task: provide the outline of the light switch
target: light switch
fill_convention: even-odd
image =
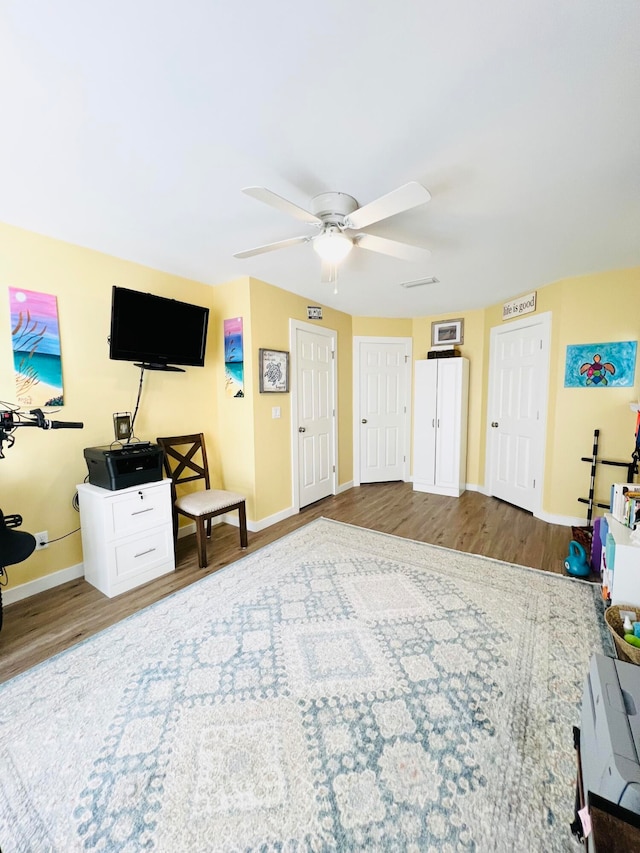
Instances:
[[[280,407],[272,407],[272,419],[277,419],[281,417],[281,411]]]

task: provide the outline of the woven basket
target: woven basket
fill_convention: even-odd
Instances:
[[[640,665],[640,648],[625,642],[624,637],[623,620],[620,616],[620,610],[634,612],[635,614],[635,621],[640,621],[640,607],[636,607],[632,605],[623,604],[611,606],[605,611],[605,620],[613,638],[617,651],[619,659],[638,665]]]

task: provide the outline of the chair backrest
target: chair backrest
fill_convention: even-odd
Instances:
[[[176,485],[203,480],[206,489],[210,489],[210,483],[204,435],[201,433],[170,437],[158,437],[157,442],[162,448],[164,452],[163,464],[166,474],[172,480],[174,495]]]

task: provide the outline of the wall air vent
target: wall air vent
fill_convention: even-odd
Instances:
[[[410,288],[439,283],[439,279],[434,276],[426,278],[401,283],[400,286],[404,288]]]

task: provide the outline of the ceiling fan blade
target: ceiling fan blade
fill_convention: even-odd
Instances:
[[[346,227],[353,229],[360,229],[399,213],[413,208],[429,201],[431,197],[429,191],[417,182],[410,182],[361,207],[346,217]]]
[[[311,238],[307,236],[299,236],[256,247],[245,251],[239,252],[234,254],[234,257],[241,259],[246,258],[287,247],[302,243],[309,242]]]
[[[374,235],[362,234],[355,237],[355,243],[358,247],[377,252],[393,256],[408,261],[420,261],[425,259],[430,256],[431,252],[427,249],[403,243]]]
[[[263,187],[245,187],[242,191],[246,194],[300,220],[314,224],[321,224],[322,220],[310,212],[304,209],[282,197]]]

